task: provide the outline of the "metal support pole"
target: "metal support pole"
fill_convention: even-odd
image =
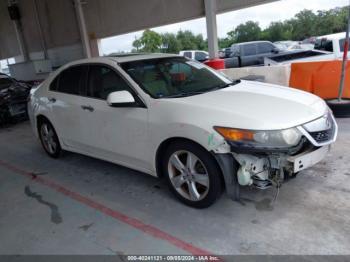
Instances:
[[[28,57],[28,52],[24,36],[22,26],[22,24],[20,20],[13,20],[13,24],[15,29],[16,36],[19,47],[19,50],[22,56],[23,60],[23,62],[27,61],[29,56]],[[8,0],[8,5],[10,6],[14,4],[17,4],[17,1],[12,0]]]
[[[342,65],[341,78],[339,89],[338,99],[339,103],[342,99],[343,92],[345,83],[346,70],[347,62],[348,59],[347,56],[349,48],[349,40],[350,22],[350,4],[349,6],[348,23],[347,27],[345,40],[344,47],[344,52]]]
[[[78,21],[78,25],[79,27],[82,44],[84,49],[85,55],[87,58],[91,58],[91,51],[90,46],[89,39],[86,26],[85,19],[82,7],[81,0],[74,0],[74,4]]]
[[[205,6],[206,19],[207,33],[208,43],[209,59],[213,59],[218,57],[218,47],[217,26],[216,18],[217,8],[217,0],[204,0]]]
[[[43,31],[38,12],[38,7],[37,0],[33,0],[33,4],[34,8],[35,17],[39,32],[41,43],[44,55],[44,59],[47,59],[48,57],[47,49],[45,40]]]

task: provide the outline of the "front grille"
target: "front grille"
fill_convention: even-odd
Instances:
[[[331,128],[331,129],[320,131],[313,132],[309,132],[309,133],[313,138],[316,142],[321,143],[329,141],[333,138],[334,130],[334,128]]]

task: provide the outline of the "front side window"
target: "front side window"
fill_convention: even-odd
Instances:
[[[195,61],[189,61],[188,59],[181,57],[174,57],[170,58],[153,59],[128,62],[121,64],[122,67],[130,76],[143,90],[154,98],[159,98],[174,97],[194,95],[199,93],[208,92],[232,84],[232,81],[226,78],[220,74],[200,63]]]
[[[77,95],[81,95],[82,93],[82,83],[84,76],[86,68],[86,66],[75,66],[70,68],[69,68],[60,73],[60,75],[53,81],[51,86],[50,87],[51,90],[53,90],[64,93]]]
[[[243,45],[243,52],[244,56],[250,56],[255,55],[257,54],[256,45],[257,44],[245,44],[247,45]]]
[[[259,44],[258,45],[258,52],[261,54],[267,53],[271,53],[274,48],[274,46],[268,43],[261,43]]]
[[[89,72],[87,88],[87,95],[90,97],[106,100],[109,94],[113,92],[119,91],[123,91],[127,90],[127,91],[131,92],[130,88],[123,78],[112,69],[108,67],[104,66],[96,65],[91,65],[89,68]]]

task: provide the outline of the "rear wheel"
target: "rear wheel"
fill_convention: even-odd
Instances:
[[[194,143],[188,142],[177,142],[170,145],[165,154],[163,164],[163,172],[166,176],[169,187],[176,197],[184,203],[190,206],[198,208],[204,208],[213,204],[218,198],[222,192],[221,179],[221,174],[218,166],[215,160],[209,152]]]
[[[39,130],[39,136],[43,147],[46,152],[50,157],[54,158],[58,158],[61,152],[61,147],[56,133],[52,125],[49,121],[45,120],[43,120],[39,125],[38,132]]]

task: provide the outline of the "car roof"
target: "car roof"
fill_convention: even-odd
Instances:
[[[177,54],[173,54],[155,53],[132,53],[128,54],[117,55],[107,56],[119,63],[129,62],[134,61],[144,60],[151,59],[163,58],[172,57],[182,57]]]
[[[262,43],[269,43],[274,44],[272,42],[268,41],[248,41],[250,42],[245,42],[234,44],[232,45],[243,45],[247,44]]]
[[[317,37],[317,39],[328,38],[326,39],[333,40],[345,38],[346,34],[346,32],[340,32],[342,33],[331,34]]]
[[[207,51],[203,50],[181,50],[180,53],[185,52],[203,52],[207,53]]]
[[[70,66],[75,65],[90,63],[101,63],[109,61],[114,61],[118,63],[130,62],[135,61],[163,58],[174,57],[184,57],[176,54],[153,53],[127,53],[125,54],[115,54],[107,56],[96,57],[77,60],[69,63],[64,66],[66,68]]]

